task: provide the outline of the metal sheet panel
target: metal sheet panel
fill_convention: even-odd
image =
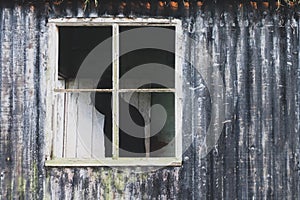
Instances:
[[[285,7],[276,10],[276,4],[253,3],[234,5],[225,4],[221,6],[204,4],[194,1],[187,5],[182,3],[151,1],[150,8],[147,1],[99,1],[98,8],[91,4],[84,9],[80,0],[76,1],[19,3],[1,3],[0,14],[1,20],[0,31],[0,120],[0,198],[49,199],[202,199],[300,199],[299,171],[300,83],[299,48],[299,28],[298,9]],[[45,158],[45,101],[47,94],[46,80],[47,66],[48,38],[47,19],[61,17],[111,17],[109,16],[148,17],[180,17],[183,21],[184,36],[183,41],[184,46],[183,85],[184,102],[183,129],[183,165],[179,167],[165,167],[158,170],[140,174],[133,173],[138,169],[133,167],[113,168],[106,167],[58,168],[44,166]],[[216,73],[221,74],[225,97],[224,112],[225,117],[224,126],[211,151],[203,156],[203,151],[208,148],[205,142],[212,108],[211,101],[213,95],[219,95],[220,90],[209,91],[207,87],[216,88],[216,84],[220,84]],[[208,68],[202,75],[197,72],[203,68]]]

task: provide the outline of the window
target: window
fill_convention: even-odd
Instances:
[[[181,49],[180,45],[181,29],[181,20],[146,19],[54,19],[49,21],[50,36],[49,43],[49,63],[47,73],[47,133],[48,155],[46,165],[51,166],[58,166],[81,165],[85,166],[118,165],[128,166],[133,165],[149,166],[154,165],[181,165],[181,120],[182,116],[181,77]]]

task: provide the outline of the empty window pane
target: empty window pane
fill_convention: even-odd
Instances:
[[[174,51],[175,47],[175,34],[174,27],[120,27],[120,74],[119,72],[120,80],[120,88],[126,89],[145,88],[174,88],[175,80],[175,55]]]
[[[83,85],[82,88],[95,88],[96,87],[100,77],[105,73],[106,74],[105,78],[109,84],[103,85],[103,87],[110,89],[112,80],[111,76],[112,46],[111,45],[112,27],[59,27],[59,45],[60,49],[59,54],[59,67],[58,71],[60,76],[61,76],[67,80],[76,79],[88,79],[93,80],[93,87],[89,85]]]

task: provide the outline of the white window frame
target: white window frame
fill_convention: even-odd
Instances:
[[[48,166],[180,166],[182,162],[182,62],[183,53],[182,44],[183,39],[182,22],[178,19],[170,19],[138,18],[134,19],[122,18],[58,18],[54,19],[49,19],[48,24],[49,30],[48,61],[46,73],[46,122],[45,126],[46,132],[46,160],[45,165]],[[59,33],[59,26],[112,26],[113,42],[112,46],[113,56],[113,77],[117,75],[119,67],[119,60],[118,56],[119,46],[119,38],[118,34],[120,25],[125,26],[156,26],[160,27],[165,26],[171,26],[175,27],[175,89],[174,93],[175,95],[175,157],[132,157],[128,158],[118,157],[118,134],[113,132],[113,148],[112,146],[113,155],[111,158],[97,159],[57,158],[53,154],[54,148],[57,148],[53,139],[56,133],[57,117],[56,112],[55,93],[57,89],[58,81]],[[113,130],[117,127],[118,116],[114,113],[118,113],[118,88],[113,87],[112,95],[113,97]],[[115,86],[116,82],[112,84]]]

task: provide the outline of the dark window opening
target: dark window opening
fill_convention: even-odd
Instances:
[[[110,26],[92,27],[75,27],[59,27],[59,67],[58,71],[59,75],[68,80],[71,79],[75,79],[80,68],[83,62],[92,51],[98,45],[105,45],[106,51],[100,52],[103,57],[106,57],[112,60],[112,47],[110,43],[112,35],[112,29]],[[93,70],[99,70],[100,68],[103,70],[111,70],[111,66],[106,66],[99,62],[95,61],[90,64],[94,65],[92,70],[87,71],[86,69],[84,72],[86,74],[79,74],[80,77],[84,76],[84,78],[93,78],[94,72]],[[110,79],[110,83],[112,80],[112,75],[106,72],[107,80]],[[104,43],[102,42],[108,39],[108,42]]]
[[[112,65],[112,39],[103,52],[97,52],[111,61],[107,66],[97,59],[90,62],[93,70],[102,70],[101,77],[96,77],[92,70],[82,76],[78,73],[83,62],[89,56],[90,52],[104,41],[112,37],[112,27],[108,26],[101,27],[59,27],[59,64],[58,73],[65,83],[65,89],[79,89],[76,91],[71,91],[71,95],[67,95],[65,100],[68,105],[69,110],[65,109],[67,113],[65,119],[70,126],[74,125],[70,133],[68,128],[66,133],[78,138],[92,137],[88,139],[93,144],[93,139],[98,137],[100,134],[104,134],[103,141],[99,141],[99,150],[104,145],[104,157],[113,157],[113,135],[118,131],[114,131],[113,123],[114,117],[119,116],[119,130],[119,157],[175,157],[175,96],[174,91],[160,92],[154,91],[161,89],[175,89],[175,36],[174,27],[162,28],[174,31],[167,37],[158,38],[160,43],[165,43],[170,52],[163,49],[143,48],[134,50],[120,56],[118,69],[119,77],[114,77],[119,80],[118,103],[118,109],[119,113],[113,113],[113,80]],[[119,39],[121,52],[126,46],[135,41],[124,41],[121,35]],[[131,93],[127,91],[121,91],[128,89],[154,89],[146,92],[135,91]],[[141,27],[128,27],[120,26],[120,34],[126,31]],[[132,73],[130,72],[141,66],[146,66],[144,70]],[[91,121],[86,130],[82,128],[78,131],[77,127],[84,127],[85,123]],[[110,91],[103,92],[92,90],[95,89],[109,89]],[[149,38],[138,35],[142,40],[146,40]],[[81,141],[77,140],[74,145],[78,145]],[[93,131],[92,135],[88,133],[89,129]],[[89,117],[83,121],[82,117]],[[161,66],[165,71],[161,72]],[[157,109],[150,109],[156,106]],[[161,37],[158,33],[156,37]],[[141,39],[137,39],[137,44]],[[84,89],[89,89],[94,91],[84,90]],[[83,148],[89,148],[87,145]],[[163,120],[164,124],[160,124]]]

